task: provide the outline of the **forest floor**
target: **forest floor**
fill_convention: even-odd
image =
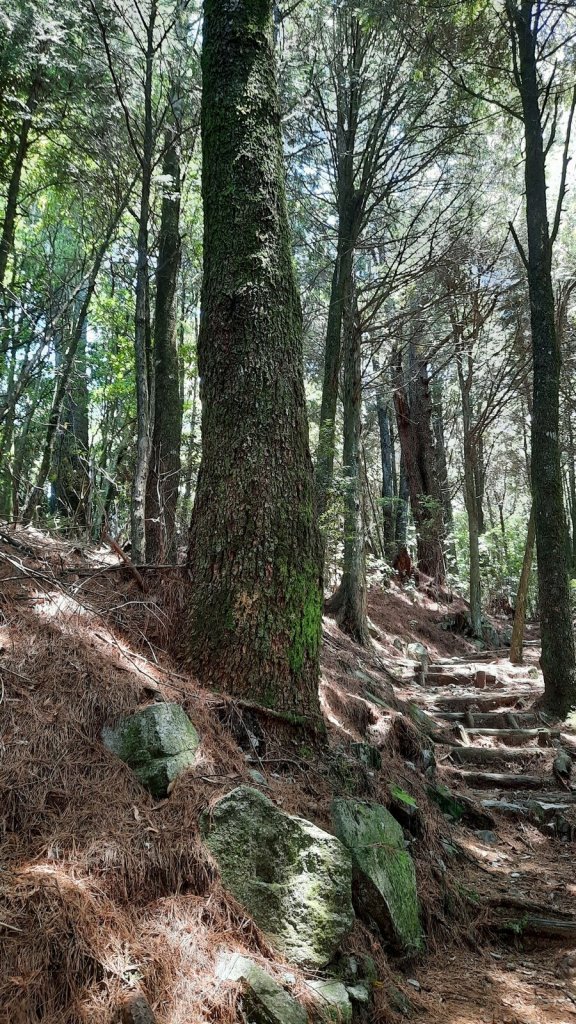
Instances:
[[[465,608],[461,601],[446,603],[412,587],[373,588],[368,605],[376,633],[372,650],[360,650],[325,619],[321,696],[329,732],[329,747],[318,751],[296,739],[263,734],[257,749],[246,743],[247,731],[260,729],[229,698],[205,691],[180,666],[172,643],[188,581],[182,569],[142,570],[139,579],[108,549],[79,547],[35,530],[0,526],[0,805],[3,820],[0,853],[0,1021],[12,1024],[113,1024],[128,990],[143,988],[160,1024],[236,1021],[237,988],[216,980],[213,962],[223,943],[247,952],[279,977],[286,968],[222,888],[197,831],[198,812],[257,770],[266,778],[266,791],[278,805],[330,828],[330,798],[339,791],[391,804],[391,784],[411,793],[418,805],[418,828],[409,843],[415,862],[428,949],[420,961],[405,963],[386,956],[375,934],[358,922],[348,942],[348,950],[371,952],[378,969],[373,1021],[442,1024],[569,1024],[576,1021],[576,934],[574,852],[576,797],[564,765],[554,763],[562,749],[571,756],[576,738],[570,723],[549,723],[532,707],[542,688],[535,633],[531,634],[523,667],[512,668],[504,650],[478,651],[472,642],[446,629],[446,619]],[[159,698],[181,702],[202,735],[201,756],[192,770],[180,779],[167,800],[155,801],[100,743],[102,724]],[[429,784],[443,783],[462,804],[463,818],[457,823],[429,800]],[[382,769],[369,771],[349,756],[350,742],[362,739],[380,748]],[[411,641],[426,645],[431,664],[424,680],[406,649]],[[437,764],[430,776],[430,749]]]

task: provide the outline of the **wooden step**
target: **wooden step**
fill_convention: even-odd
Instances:
[[[558,729],[553,730],[545,727],[539,728],[513,729],[515,728],[482,728],[466,726],[466,731],[469,736],[480,736],[493,737],[504,742],[508,742],[512,741],[512,745],[531,742],[533,740],[538,740],[541,746],[561,737],[561,731]]]
[[[558,784],[551,774],[550,778],[522,773],[498,773],[456,769],[452,769],[451,773],[455,780],[459,778],[472,788],[484,789],[488,788],[492,789],[521,790],[525,789],[542,790],[552,789]]]
[[[481,764],[485,763],[502,762],[516,764],[525,764],[537,758],[550,758],[552,751],[546,747],[510,747],[502,746],[490,747],[474,746],[470,745],[451,749],[450,756],[461,763],[475,762]]]
[[[522,699],[533,699],[539,694],[535,690],[523,690],[503,691],[492,694],[483,694],[482,691],[474,690],[464,694],[437,698],[436,704],[439,711],[471,711],[473,715],[478,711],[483,712],[507,708],[512,708]],[[428,709],[433,713],[434,709]]]
[[[451,712],[439,711],[434,713],[439,720],[449,722],[460,722],[464,723],[467,718],[472,717],[473,724],[467,728],[511,728],[506,716],[509,712],[490,711],[486,713],[470,711],[472,712],[457,711]],[[524,712],[516,711],[513,716],[520,728],[531,727],[537,728],[539,724],[538,716],[532,712]],[[543,722],[540,728],[544,729],[548,728]]]

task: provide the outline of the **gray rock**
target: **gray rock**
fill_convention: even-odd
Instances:
[[[429,656],[427,648],[421,643],[415,642],[407,644],[406,651],[407,657],[419,663],[426,675],[429,667]]]
[[[252,780],[257,784],[268,788],[268,784],[266,779],[264,775],[259,771],[250,767],[249,774]]]
[[[245,956],[223,949],[217,959],[215,973],[219,981],[242,981],[244,990],[243,1007],[251,1024],[306,1024],[307,1016],[304,1009],[271,975]]]
[[[137,990],[126,995],[122,1001],[120,1008],[120,1016],[121,1024],[156,1024],[156,1018],[152,1010],[148,1001],[142,992]]]
[[[216,976],[222,981],[242,981],[244,992],[244,1008],[247,1012],[250,1024],[307,1024],[307,1014],[303,1006],[299,1003],[273,978],[262,968],[250,959],[233,952],[221,952],[216,965]]]
[[[493,831],[489,830],[476,830],[476,835],[480,840],[486,844],[491,845],[497,845],[499,840],[497,835]]]
[[[382,767],[382,759],[380,751],[374,746],[366,742],[351,742],[350,747],[351,751],[356,758],[367,768],[378,770]]]
[[[202,817],[201,826],[206,843],[217,861],[224,885],[247,910],[272,944],[294,963],[313,968],[323,967],[332,959],[341,941],[351,928],[354,917],[352,902],[352,871],[350,855],[340,841],[305,819],[289,815],[276,807],[268,797],[252,787],[241,786],[222,798]]]
[[[356,908],[361,915],[374,921],[394,947],[405,953],[415,953],[423,947],[423,937],[420,923],[414,864],[405,847],[403,833],[399,824],[383,806],[353,800],[335,799],[332,806],[336,833],[351,853],[354,871],[354,900]]]
[[[354,985],[350,985],[346,986],[346,990],[352,1002],[356,1002],[362,1005],[368,1005],[371,998],[371,992],[368,984],[360,982]]]
[[[173,703],[157,703],[131,715],[120,719],[113,727],[105,726],[102,731],[102,738],[106,747],[129,765],[141,783],[157,797],[165,797],[170,783],[193,763],[200,740],[196,730],[181,706]]]
[[[340,1024],[352,1024],[352,1006],[347,989],[341,981],[329,979],[306,980],[306,985],[318,1006],[318,1010],[323,1020]]]

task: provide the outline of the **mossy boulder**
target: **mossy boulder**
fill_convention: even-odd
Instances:
[[[332,979],[316,979],[306,981],[306,986],[316,1005],[318,1014],[321,1019],[332,1024],[351,1024],[353,1012],[349,994],[346,987],[341,981]]]
[[[142,784],[156,797],[165,797],[170,783],[193,763],[200,740],[197,731],[181,706],[173,703],[157,703],[129,716],[121,718],[113,727],[105,726],[102,732],[102,739],[107,748],[128,764]]]
[[[287,814],[274,805],[269,798],[254,788],[241,786],[226,795],[202,816],[201,826],[204,838],[218,864],[224,885],[246,909],[271,943],[292,962],[311,968],[323,967],[332,959],[341,941],[351,928],[354,917],[352,902],[352,868],[350,855],[340,841],[307,820]]]
[[[354,903],[358,913],[363,917],[375,922],[389,943],[399,952],[411,954],[418,952],[424,946],[420,921],[414,864],[405,847],[402,829],[386,808],[380,805],[352,800],[336,799],[333,803],[333,817],[336,833],[351,853],[354,872]]]
[[[216,976],[222,981],[241,981],[243,986],[243,1008],[251,1024],[307,1024],[307,1014],[303,1006],[296,1000],[266,971],[252,960],[234,952],[222,952],[219,957],[216,966]]]

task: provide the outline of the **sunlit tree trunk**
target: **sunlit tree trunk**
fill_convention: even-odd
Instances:
[[[202,459],[190,529],[187,658],[202,681],[296,722],[320,725],[318,690],[322,600],[320,538],[317,530],[303,378],[301,309],[295,281],[285,199],[283,156],[273,50],[272,3],[268,0],[205,0],[202,61],[203,77],[202,118],[204,230],[204,272],[198,358],[202,405]]]
[[[147,483],[146,504],[146,556],[149,562],[171,561],[174,557],[175,523],[180,475],[180,449],[182,429],[182,397],[180,383],[177,323],[177,286],[181,252],[180,229],[180,163],[176,130],[171,128],[167,134],[163,170],[165,189],[162,204],[156,287],[156,296],[154,326],[155,404],[151,454]]]
[[[559,399],[561,355],[556,332],[554,295],[552,281],[552,247],[547,208],[546,156],[544,146],[537,49],[540,5],[528,0],[519,3],[507,0],[513,43],[518,63],[516,81],[522,104],[525,144],[526,217],[528,240],[527,263],[530,305],[533,358],[533,392],[531,478],[535,524],[542,650],[541,662],[545,685],[544,703],[549,711],[561,717],[576,705],[576,666],[568,574],[568,550],[561,470],[559,424]]]

